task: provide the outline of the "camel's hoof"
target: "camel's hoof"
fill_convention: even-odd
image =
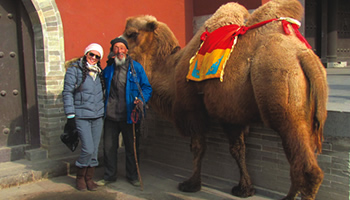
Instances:
[[[243,188],[240,186],[236,186],[232,188],[232,192],[231,190],[232,195],[245,198],[248,197],[253,196],[255,193],[255,189],[253,187]]]
[[[185,192],[196,192],[200,190],[201,188],[201,184],[200,182],[198,183],[193,182],[189,181],[184,181],[183,183],[179,183],[178,188],[180,191]]]

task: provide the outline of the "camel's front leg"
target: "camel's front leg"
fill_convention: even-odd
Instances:
[[[233,157],[236,161],[240,170],[240,178],[239,185],[232,188],[232,194],[236,196],[243,197],[247,197],[251,196],[255,194],[255,190],[253,187],[249,174],[247,170],[246,161],[246,149],[244,141],[244,135],[249,132],[248,131],[248,127],[232,125],[233,124],[222,124],[223,128],[228,137],[229,141],[230,148],[230,152]]]
[[[194,167],[192,176],[187,180],[179,184],[178,189],[184,192],[196,192],[200,190],[201,188],[201,167],[202,159],[205,153],[206,149],[206,136],[197,134],[191,137],[191,150],[193,154],[193,167]]]

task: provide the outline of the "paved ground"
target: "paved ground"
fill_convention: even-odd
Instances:
[[[73,200],[134,200],[240,200],[241,198],[234,197],[230,193],[231,188],[234,184],[227,181],[214,178],[210,178],[203,176],[203,186],[201,191],[196,193],[188,193],[180,192],[177,188],[178,183],[186,179],[190,173],[187,171],[151,161],[143,161],[141,167],[141,175],[144,185],[143,192],[140,187],[135,187],[128,183],[125,178],[125,173],[124,163],[119,164],[119,174],[117,182],[108,185],[103,187],[99,187],[98,191],[78,191],[74,188],[75,184],[75,177],[71,175],[58,177],[39,181],[34,183],[25,184],[18,186],[0,190],[0,199],[13,200]],[[253,197],[243,199],[247,200],[268,200],[270,199],[257,195]],[[95,178],[102,177],[103,172],[103,168],[97,168],[97,172]]]
[[[327,79],[329,86],[329,99],[327,107],[328,110],[335,111],[350,112],[350,67],[345,67],[347,68],[327,68]]]

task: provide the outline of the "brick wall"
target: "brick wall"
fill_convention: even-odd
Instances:
[[[258,124],[250,127],[250,134],[246,137],[247,155],[247,166],[257,193],[274,199],[281,198],[287,194],[290,186],[289,169],[289,165],[282,148],[281,141],[277,133],[261,124]],[[190,138],[183,137],[177,133],[173,125],[169,122],[164,120],[151,110],[148,110],[143,131],[142,148],[144,159],[152,160],[188,170],[192,171],[192,154],[190,151]],[[324,180],[317,195],[317,199],[322,200],[336,199],[341,200],[349,199],[349,161],[350,139],[346,137],[331,136],[333,134],[329,132],[325,134],[325,140],[323,144],[323,153],[318,156],[318,161],[320,166],[325,173]],[[202,164],[202,175],[217,179],[222,179],[232,184],[227,186],[231,188],[238,183],[239,177],[239,171],[236,163],[229,153],[229,146],[225,136],[218,124],[214,123],[210,127],[207,137],[208,148]],[[332,130],[326,124],[325,130]],[[332,114],[327,121],[332,121]]]
[[[61,94],[63,87],[63,83],[65,71],[64,64],[65,60],[64,49],[64,43],[63,30],[61,18],[55,2],[55,0],[22,0],[23,3],[30,17],[32,23],[34,34],[35,60],[37,88],[37,96],[39,112],[40,139],[41,147],[47,150],[49,157],[64,155],[69,152],[59,139],[59,136],[62,132],[65,119]]]

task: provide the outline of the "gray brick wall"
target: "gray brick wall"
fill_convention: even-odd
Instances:
[[[290,186],[289,169],[289,164],[283,151],[281,141],[277,133],[261,124],[257,124],[250,127],[250,132],[246,138],[247,154],[247,164],[254,186],[259,194],[270,197],[274,199],[280,198],[287,194]],[[186,169],[192,171],[192,154],[190,151],[190,138],[184,137],[177,133],[173,125],[155,113],[151,109],[147,111],[147,117],[144,123],[142,143],[141,143],[144,159],[148,159]],[[318,162],[325,174],[324,179],[317,196],[317,200],[328,200],[332,199],[341,200],[349,200],[349,163],[350,141],[349,137],[342,137],[334,136],[329,132],[325,133],[325,137],[322,154],[318,155]],[[208,132],[207,137],[208,148],[202,164],[202,175],[221,179],[231,183],[230,188],[237,184],[239,179],[239,171],[236,163],[229,153],[229,147],[225,135],[215,121],[211,126]],[[332,115],[330,115],[326,123],[325,130],[331,130],[327,124],[332,124]]]
[[[67,148],[59,141],[59,136],[62,132],[65,121],[65,119],[61,94],[63,87],[63,83],[65,70],[64,65],[65,59],[63,30],[62,21],[55,0],[22,0],[23,3],[30,17],[32,23],[34,34],[35,61],[36,69],[37,91],[37,95],[39,111],[39,115],[40,137],[41,147],[48,151],[48,157],[52,157],[63,156],[69,152]]]

